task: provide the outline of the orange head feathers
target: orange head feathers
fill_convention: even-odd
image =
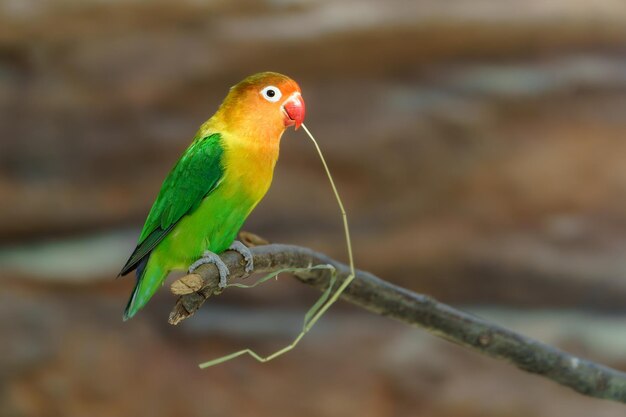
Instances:
[[[273,72],[263,72],[248,77],[231,88],[216,115],[225,123],[228,128],[246,134],[280,136],[288,126],[293,126],[297,129],[303,123],[305,115],[305,104],[301,96],[301,90],[297,83],[285,75]]]

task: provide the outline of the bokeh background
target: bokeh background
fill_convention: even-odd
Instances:
[[[349,210],[358,267],[585,357],[626,370],[626,84],[626,3],[622,0],[416,0],[322,0],[202,1],[0,0],[0,416],[364,416],[476,417],[481,416],[624,416],[624,406],[591,399],[400,324],[339,303],[293,353],[263,366],[246,357],[202,372],[196,364],[246,346],[268,353],[290,341],[317,293],[286,278],[251,291],[233,290],[211,300],[194,318],[175,328],[166,323],[174,300],[165,287],[134,320],[123,324],[120,318],[134,279],[113,280],[135,244],[141,225],[163,179],[203,120],[212,114],[230,86],[249,74],[269,69],[289,74],[300,83],[308,107],[307,123],[323,147]],[[339,214],[316,154],[302,131],[286,133],[272,189],[244,227],[272,241],[305,245],[346,260]]]

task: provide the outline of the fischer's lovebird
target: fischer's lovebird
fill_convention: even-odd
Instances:
[[[286,76],[270,71],[250,76],[231,88],[217,112],[200,127],[193,141],[163,182],[160,192],[150,211],[134,251],[120,273],[125,275],[136,269],[136,284],[124,313],[124,320],[131,318],[145,305],[163,283],[170,271],[187,269],[190,273],[203,263],[213,263],[219,268],[221,288],[226,285],[229,271],[217,254],[229,249],[239,251],[246,260],[246,271],[252,271],[252,257],[250,251],[235,238],[245,220],[270,187],[279,151],[280,138],[287,127],[293,126],[297,129],[304,121],[305,107],[298,84]]]

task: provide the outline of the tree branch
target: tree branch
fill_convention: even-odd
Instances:
[[[412,292],[382,280],[365,271],[357,271],[356,277],[343,294],[342,298],[377,314],[394,318],[405,323],[420,327],[439,337],[497,359],[505,360],[525,371],[543,376],[588,396],[626,403],[626,373],[574,356],[548,345],[524,336],[468,313],[457,310],[430,297]],[[270,272],[285,268],[305,268],[312,265],[329,264],[336,268],[338,285],[349,275],[349,267],[317,252],[297,246],[271,244],[250,249],[254,256],[255,272]],[[172,284],[172,292],[180,296],[170,316],[170,324],[176,324],[194,314],[210,295],[218,293],[218,274],[214,265],[203,265],[193,274],[185,276]],[[296,274],[297,280],[322,290],[329,285],[330,270],[318,269]],[[231,272],[231,278],[245,276],[243,258],[237,252],[229,251],[221,256]]]

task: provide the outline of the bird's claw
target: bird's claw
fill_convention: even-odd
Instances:
[[[249,248],[245,246],[242,242],[236,240],[230,245],[229,249],[237,252],[242,255],[244,259],[246,264],[244,269],[246,273],[252,273],[254,266],[253,260],[253,256]]]
[[[227,284],[228,277],[230,273],[226,265],[218,255],[210,251],[205,251],[202,257],[189,266],[188,273],[192,273],[199,267],[204,264],[214,264],[218,270],[219,276],[219,283],[218,285],[220,289],[226,288]]]

